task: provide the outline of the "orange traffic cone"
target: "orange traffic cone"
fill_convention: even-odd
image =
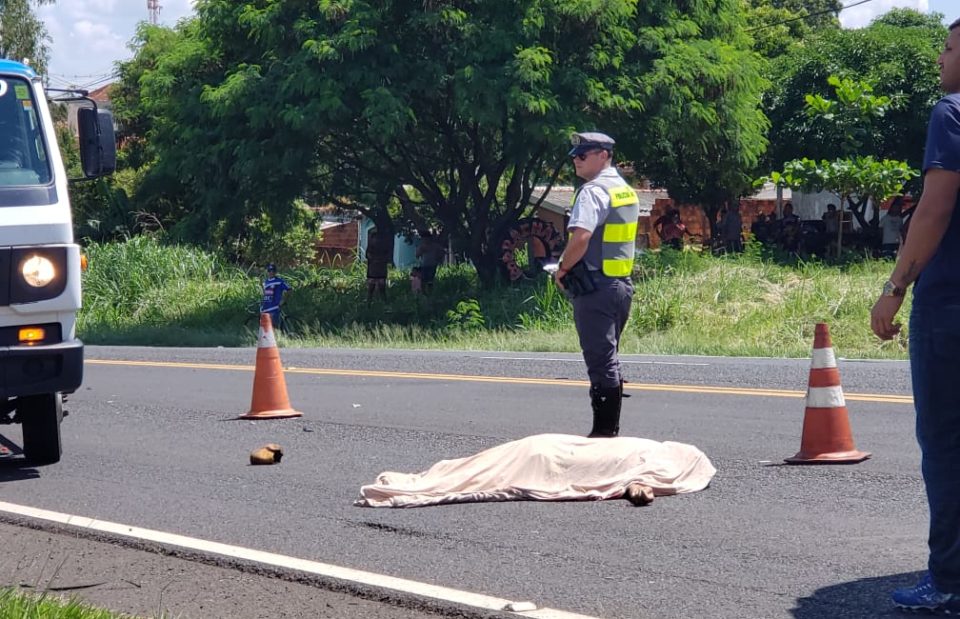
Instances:
[[[860,462],[870,457],[870,453],[858,451],[854,445],[838,369],[827,324],[816,324],[814,346],[806,402],[805,416],[800,450],[794,457],[785,459],[786,463],[797,464],[854,463]]]
[[[252,400],[250,411],[239,418],[246,419],[258,419],[298,417],[303,415],[291,407],[288,396],[278,350],[269,314],[262,313],[260,317],[260,326]]]

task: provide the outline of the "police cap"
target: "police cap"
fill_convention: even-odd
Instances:
[[[602,149],[612,152],[615,142],[611,137],[605,134],[597,132],[580,132],[572,134],[570,139],[572,147],[567,156],[573,156],[593,150]]]

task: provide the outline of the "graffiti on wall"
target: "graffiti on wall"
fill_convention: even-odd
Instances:
[[[509,231],[501,243],[501,264],[509,281],[518,281],[528,274],[534,276],[544,262],[558,259],[565,243],[561,232],[557,230],[553,223],[534,217],[519,220]],[[523,249],[529,246],[528,253],[531,259],[527,274],[517,263],[517,252]]]

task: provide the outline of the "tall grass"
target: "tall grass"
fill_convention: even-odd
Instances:
[[[113,613],[109,611],[98,609],[83,603],[76,599],[66,600],[44,594],[38,595],[26,595],[9,588],[0,589],[0,619],[120,619],[130,616]]]
[[[692,252],[650,252],[639,257],[636,264],[634,308],[620,349],[627,353],[693,354],[808,357],[815,323],[828,322],[838,354],[848,357],[905,358],[905,337],[881,344],[869,330],[869,310],[893,265],[889,261],[853,260],[838,266],[784,259],[752,246],[743,255],[718,257]],[[431,296],[414,296],[404,271],[391,271],[388,302],[367,304],[363,265],[354,264],[339,268],[304,268],[282,273],[294,288],[286,307],[294,320],[293,334],[281,335],[284,345],[484,349],[557,352],[579,350],[569,302],[548,278],[481,288],[473,269],[464,265],[441,268]],[[84,307],[78,323],[82,338],[91,343],[203,346],[253,345],[255,338],[246,308],[259,297],[259,274],[226,264],[215,255],[191,248],[165,246],[154,239],[142,237],[120,244],[93,245],[87,248],[91,266],[84,279]]]

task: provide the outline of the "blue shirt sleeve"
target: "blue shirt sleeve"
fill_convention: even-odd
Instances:
[[[923,167],[924,174],[931,169],[941,169],[951,171],[960,172],[960,97],[954,96],[949,96],[940,100],[932,111],[928,129],[927,141]]]

